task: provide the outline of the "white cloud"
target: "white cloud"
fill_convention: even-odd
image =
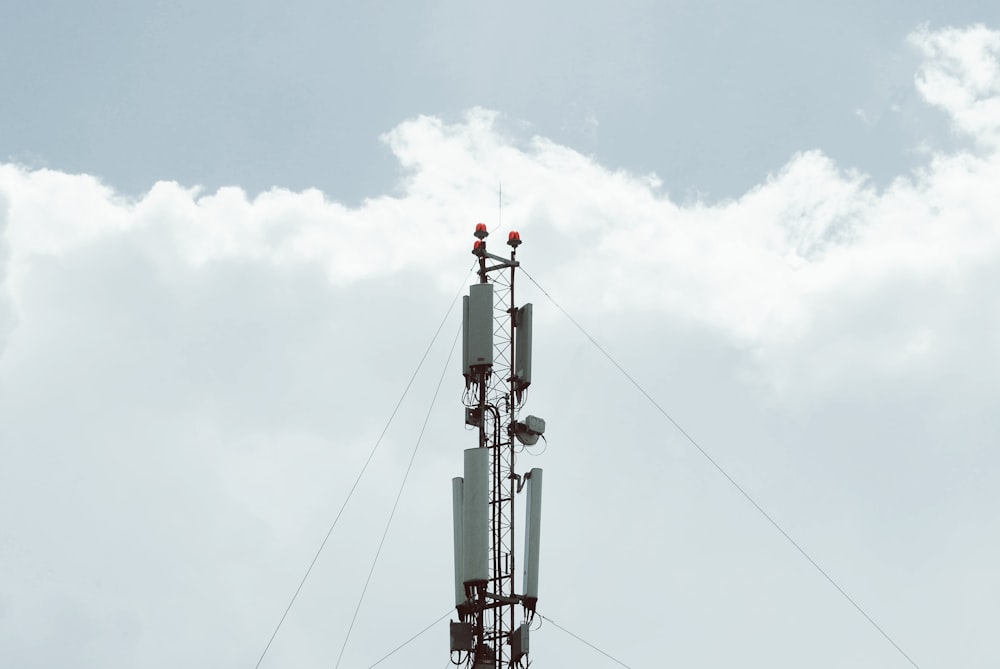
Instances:
[[[925,27],[910,35],[910,41],[922,51],[926,60],[916,79],[917,88],[928,102],[941,108],[951,117],[956,130],[969,135],[983,145],[996,149],[1000,138],[1000,33],[981,25],[966,29],[950,28],[933,31]]]
[[[521,226],[533,264],[559,296],[588,295],[587,304],[610,308],[655,307],[684,320],[703,323],[733,334],[746,346],[762,348],[802,340],[841,297],[883,299],[882,286],[947,282],[959,289],[967,275],[997,256],[999,239],[993,186],[999,173],[995,139],[1000,107],[1000,35],[980,26],[965,30],[919,31],[910,38],[928,56],[916,83],[927,100],[948,112],[957,130],[970,134],[985,151],[934,156],[921,171],[900,177],[880,193],[860,174],[838,167],[820,151],[805,151],[739,199],[715,203],[676,203],[655,178],[607,170],[586,156],[537,136],[523,142],[503,132],[501,115],[477,108],[453,125],[428,116],[406,121],[383,137],[406,172],[397,195],[376,197],[353,209],[328,200],[319,191],[291,192],[275,188],[251,200],[237,187],[211,193],[162,182],[137,201],[126,201],[89,176],[3,166],[0,180],[10,202],[11,283],[16,303],[20,278],[36,257],[61,255],[73,248],[127,231],[146,230],[165,248],[148,250],[154,256],[169,252],[193,267],[224,259],[257,261],[280,267],[318,263],[336,286],[411,269],[431,273],[441,286],[451,286],[458,268],[467,264],[468,231],[477,218],[492,217],[497,184],[504,182],[505,220]],[[926,346],[907,349],[931,354],[934,323],[892,324],[884,336],[887,347],[919,336]],[[863,357],[884,355],[879,347],[863,346],[857,352]]]

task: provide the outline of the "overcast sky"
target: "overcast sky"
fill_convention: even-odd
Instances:
[[[448,354],[461,318],[453,299],[470,281],[472,231],[477,220],[496,227],[494,247],[518,228],[523,266],[786,530],[922,669],[1000,666],[1000,543],[995,516],[1000,500],[1000,302],[1000,5],[994,2],[755,3],[530,4],[247,2],[14,2],[0,4],[0,663],[23,668],[253,667],[443,317],[446,324],[261,667],[334,667],[440,374],[446,375],[341,665],[365,668],[446,612],[452,604],[451,485],[476,437],[463,429],[459,363]],[[535,303],[534,381],[525,410],[547,419],[548,448],[517,461],[546,471],[539,612],[634,667],[888,669],[912,666],[649,404],[535,285],[521,276],[517,301]],[[531,635],[537,667],[618,666],[548,623]],[[379,667],[446,666],[447,626],[443,621]]]

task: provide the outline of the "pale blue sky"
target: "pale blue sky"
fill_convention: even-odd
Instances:
[[[783,164],[795,151],[816,148],[883,181],[920,162],[919,144],[948,144],[944,119],[915,100],[912,79],[917,57],[903,39],[922,22],[935,27],[1000,22],[1000,6],[987,0],[951,3],[868,1],[818,3],[772,2],[461,3],[457,2],[205,2],[188,0],[64,2],[9,1],[0,6],[0,157],[28,165],[95,174],[125,192],[140,193],[162,178],[210,188],[234,183],[255,192],[275,185],[298,189],[314,186],[347,203],[387,191],[395,183],[395,162],[376,138],[404,119],[423,113],[453,119],[472,105],[503,111],[513,132],[543,135],[596,157],[604,165],[660,175],[667,190],[677,196],[736,197]]]

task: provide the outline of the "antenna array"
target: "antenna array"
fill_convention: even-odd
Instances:
[[[463,299],[463,345],[462,372],[465,379],[465,423],[478,431],[478,447],[464,450],[464,475],[452,480],[455,571],[455,603],[458,620],[451,623],[452,663],[474,669],[507,669],[527,666],[529,627],[537,605],[542,479],[542,470],[536,468],[521,476],[515,472],[515,442],[531,445],[544,435],[545,420],[528,415],[523,422],[516,419],[531,381],[532,304],[515,307],[514,288],[517,267],[516,252],[521,240],[518,231],[508,233],[509,259],[486,251],[487,225],[478,223],[472,253],[479,258],[478,280]],[[520,595],[515,592],[515,496],[526,490],[526,509],[524,561]],[[516,624],[517,607],[523,609],[522,622]]]

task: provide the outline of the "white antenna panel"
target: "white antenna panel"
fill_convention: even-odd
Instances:
[[[534,468],[528,473],[527,482],[524,569],[523,575],[524,605],[529,610],[534,610],[538,595],[539,550],[540,534],[542,482],[542,469]]]
[[[469,325],[469,305],[470,299],[468,295],[464,295],[462,299],[463,317],[462,325],[463,329],[462,344],[462,373],[466,378],[468,383],[472,376],[471,367],[469,359],[468,333]]]
[[[463,477],[454,477],[452,486],[453,498],[454,558],[455,590],[455,603],[456,607],[462,604],[466,599],[464,588],[462,551],[463,547]]]
[[[473,448],[464,450],[464,483],[462,507],[463,561],[463,584],[476,583],[485,583],[488,578],[489,536],[489,448]]]
[[[470,293],[467,300],[463,300],[463,350],[465,361],[465,369],[463,373],[467,376],[471,376],[472,368],[493,366],[493,286],[490,282],[470,285]]]
[[[533,306],[529,302],[517,310],[515,325],[515,356],[513,373],[515,390],[522,390],[531,384],[532,348],[532,318]]]

